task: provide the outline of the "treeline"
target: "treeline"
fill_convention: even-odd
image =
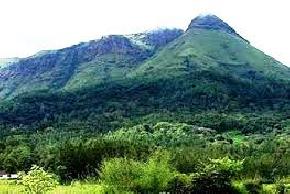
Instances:
[[[60,123],[67,123],[76,121],[93,125],[96,130],[104,130],[117,129],[129,122],[141,123],[136,121],[151,114],[160,115],[166,115],[175,114],[175,118],[181,118],[185,115],[193,115],[210,112],[224,113],[230,115],[238,113],[248,115],[255,114],[263,116],[266,112],[271,112],[280,116],[276,124],[280,120],[284,120],[290,115],[289,110],[289,88],[287,83],[276,83],[266,79],[260,84],[253,84],[248,81],[236,80],[231,76],[222,75],[221,72],[200,71],[186,75],[181,78],[171,79],[149,80],[143,78],[121,82],[114,82],[104,83],[94,87],[84,88],[80,91],[50,91],[46,90],[33,92],[17,96],[12,100],[8,100],[0,102],[0,124],[17,126],[18,125],[25,125],[33,129],[41,129],[45,126],[57,125]],[[184,119],[177,122],[187,122]]]
[[[24,124],[19,123],[11,124],[11,120],[4,123],[0,124],[0,135],[3,137],[15,134],[33,134],[36,132],[44,132],[52,128],[53,129],[60,132],[73,132],[81,131],[94,134],[106,133],[110,131],[114,131],[124,126],[128,127],[136,125],[140,123],[156,123],[160,121],[187,123],[187,124],[208,127],[217,131],[222,132],[234,130],[238,130],[245,134],[254,133],[266,133],[274,131],[280,131],[284,128],[289,125],[290,119],[287,112],[279,113],[271,112],[237,112],[215,111],[197,111],[193,113],[189,111],[181,111],[177,110],[173,112],[166,110],[156,110],[156,112],[149,113],[145,115],[142,114],[132,115],[125,110],[121,111],[114,108],[105,113],[94,113],[87,109],[77,112],[74,111],[68,115],[63,114],[54,116],[53,120],[47,119],[41,120],[30,123]],[[0,118],[0,122],[4,118]],[[18,118],[24,119],[22,116]],[[34,116],[38,115],[36,112]],[[23,114],[27,114],[24,111]]]

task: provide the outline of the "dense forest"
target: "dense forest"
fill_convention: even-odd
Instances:
[[[283,189],[287,183],[290,172],[290,140],[289,124],[281,128],[272,129],[266,132],[244,133],[235,129],[224,132],[219,132],[210,128],[200,127],[188,124],[160,122],[153,124],[142,124],[131,127],[124,127],[116,131],[103,134],[98,134],[79,130],[75,131],[64,131],[51,127],[33,134],[12,134],[1,139],[0,167],[10,173],[14,173],[24,170],[28,171],[34,163],[58,175],[62,183],[66,184],[73,180],[100,179],[108,188],[123,191],[153,191],[188,192],[198,193],[203,192],[221,192],[225,193],[254,192],[262,192],[264,184],[276,184],[277,189]]]

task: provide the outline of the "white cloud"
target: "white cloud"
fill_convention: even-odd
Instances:
[[[287,21],[290,16],[288,0],[186,0],[24,0],[4,0],[0,2],[0,57],[10,57],[17,56],[22,57],[34,54],[40,50],[53,49],[65,47],[79,42],[98,38],[103,35],[114,34],[124,34],[140,32],[160,27],[177,27],[185,29],[192,18],[202,13],[212,13],[217,15],[226,21],[239,32],[242,36],[251,41],[253,45],[286,64],[290,64],[290,50],[287,48],[290,41],[290,29]]]

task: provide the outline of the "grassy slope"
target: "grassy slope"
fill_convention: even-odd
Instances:
[[[199,29],[191,29],[182,36],[171,43],[161,51],[151,60],[149,60],[129,76],[136,77],[145,77],[151,80],[167,77],[175,77],[199,70],[210,70],[231,74],[231,76],[238,76],[247,79],[244,74],[250,70],[254,70],[261,76],[266,78],[290,80],[290,72],[288,68],[250,45],[245,41],[235,36],[220,31]]]
[[[252,102],[255,103],[264,103],[263,100],[282,99],[286,99],[289,86],[290,76],[290,72],[289,68],[255,48],[251,46],[248,42],[234,35],[215,30],[195,29],[191,29],[182,36],[175,40],[149,60],[132,72],[126,76],[141,83],[151,83],[151,85],[155,85],[161,81],[170,83],[169,87],[174,88],[172,95],[178,91],[182,93],[181,97],[186,95],[185,100],[189,98],[195,99],[204,97],[207,99],[214,97],[217,101],[229,100],[238,105],[234,107],[239,107],[240,102],[246,99],[246,103]],[[168,89],[164,83],[164,88]]]
[[[80,64],[75,71],[74,74],[65,86],[64,90],[67,91],[81,90],[83,88],[94,87],[102,83],[111,82],[115,82],[121,80],[123,80],[126,73],[137,66],[139,62],[136,61],[132,56],[120,55],[111,54],[107,54],[96,59],[90,62]]]
[[[163,49],[160,49],[154,56],[143,63],[132,55],[120,54],[114,52],[100,56],[88,62],[83,62],[79,64],[75,57],[76,53],[72,51],[62,51],[37,61],[29,60],[19,66],[18,68],[28,72],[17,75],[12,74],[9,80],[0,80],[0,95],[15,95],[27,91],[45,90],[54,91],[63,88],[67,91],[81,90],[84,87],[93,87],[105,82],[114,82],[124,81],[126,77],[128,82],[140,83],[145,82],[156,82],[161,79],[166,80],[172,80],[177,77],[181,80],[188,79],[189,84],[195,84],[201,91],[212,92],[216,87],[221,88],[222,92],[227,93],[228,87],[222,83],[216,83],[213,78],[213,74],[224,77],[227,77],[238,82],[243,82],[247,84],[254,82],[258,84],[266,80],[273,80],[280,82],[283,80],[290,80],[290,70],[277,61],[251,46],[245,41],[239,37],[215,30],[195,29],[191,29]],[[187,78],[195,76],[194,81]],[[204,75],[204,71],[210,74]],[[30,65],[29,70],[26,65]],[[205,76],[209,77],[204,79]]]

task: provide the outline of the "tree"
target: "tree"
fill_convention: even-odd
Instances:
[[[24,145],[18,145],[18,146],[11,148],[7,149],[3,154],[1,160],[2,158],[2,166],[4,170],[11,174],[14,173],[15,173],[20,170],[28,170],[31,165],[32,161],[32,159],[30,149],[28,146]]]
[[[51,190],[57,186],[58,184],[58,182],[56,176],[47,172],[41,167],[35,165],[31,167],[30,171],[26,174],[19,174],[19,176],[21,179],[20,183],[24,186],[26,192],[34,194],[42,194],[46,192],[47,191]]]

